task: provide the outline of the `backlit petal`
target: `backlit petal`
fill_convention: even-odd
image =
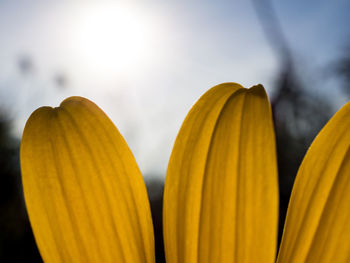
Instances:
[[[28,120],[24,131],[21,146],[21,166],[25,199],[30,220],[41,255],[45,262],[154,262],[154,247],[152,223],[146,190],[142,176],[132,154],[123,138],[108,117],[94,104],[88,100],[80,97],[71,97],[63,102],[59,108],[44,107],[35,111]]]
[[[293,189],[288,211],[278,262],[350,262],[350,139],[350,102],[331,119],[318,135],[307,153],[299,170]]]
[[[270,106],[265,92],[261,84],[248,90],[235,83],[226,83],[214,87],[201,97],[188,114],[177,137],[169,163],[165,185],[164,200],[164,234],[167,263],[202,262],[274,262],[276,250],[278,210],[278,185],[274,133]]]

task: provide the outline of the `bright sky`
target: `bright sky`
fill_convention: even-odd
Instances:
[[[16,120],[16,131],[21,134],[25,121],[33,110],[44,105],[56,106],[66,97],[73,95],[85,96],[99,105],[111,118],[128,142],[144,175],[156,175],[164,177],[172,146],[181,124],[191,106],[207,89],[222,82],[233,81],[248,87],[262,82],[270,94],[279,67],[277,57],[267,42],[250,1],[155,1],[28,1],[2,0],[0,6],[0,105],[9,107]],[[275,0],[274,5],[285,35],[294,52],[309,73],[322,71],[340,55],[349,39],[348,19],[350,0],[279,1]],[[316,79],[309,88],[316,92],[329,92],[330,83]],[[32,71],[23,74],[19,71],[18,60],[29,57],[33,64]],[[54,79],[61,75],[68,81],[63,89],[56,86]],[[335,102],[342,103],[340,94],[334,91]]]

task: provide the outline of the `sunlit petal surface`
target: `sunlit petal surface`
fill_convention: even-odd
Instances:
[[[270,107],[265,91],[261,85],[246,89],[235,83],[226,83],[214,87],[201,97],[188,114],[178,135],[170,160],[165,184],[164,201],[164,234],[167,263],[200,262],[274,262],[276,252],[278,209],[278,186],[276,162],[275,140]]]
[[[350,139],[350,104],[348,103],[331,119],[316,138],[306,155],[300,168],[294,186],[288,210],[284,233],[278,262],[350,262]]]
[[[42,107],[33,113],[26,124],[21,145],[21,166],[25,199],[30,220],[40,252],[45,262],[154,262],[154,247],[152,223],[147,195],[143,179],[132,154],[124,140],[109,118],[94,104],[86,99],[78,97],[71,97],[63,102],[59,108]]]

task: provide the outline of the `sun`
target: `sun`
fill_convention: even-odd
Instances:
[[[90,67],[96,71],[105,72],[124,72],[148,62],[154,53],[155,36],[154,27],[149,19],[136,9],[131,7],[108,3],[84,5],[75,20],[72,38],[75,53],[84,65]]]

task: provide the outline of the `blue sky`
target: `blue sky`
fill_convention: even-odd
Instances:
[[[269,44],[250,1],[94,1],[28,1],[2,0],[0,6],[0,103],[11,110],[12,116],[16,118],[15,132],[21,134],[25,121],[33,110],[44,105],[56,106],[66,97],[73,95],[85,96],[98,104],[112,119],[128,142],[144,174],[157,174],[164,176],[171,149],[181,123],[191,106],[207,89],[222,82],[233,81],[248,87],[261,82],[270,94],[280,65],[276,54]],[[295,56],[300,71],[308,73],[311,91],[324,95],[332,94],[336,109],[344,102],[342,94],[334,87],[338,82],[323,78],[324,71],[341,55],[350,39],[348,21],[350,2],[345,0],[325,1],[275,1],[273,3],[285,36]],[[20,74],[17,63],[21,56],[29,57],[33,64],[33,71],[28,74]],[[63,74],[67,79],[67,86],[59,89],[53,80],[57,74]]]

